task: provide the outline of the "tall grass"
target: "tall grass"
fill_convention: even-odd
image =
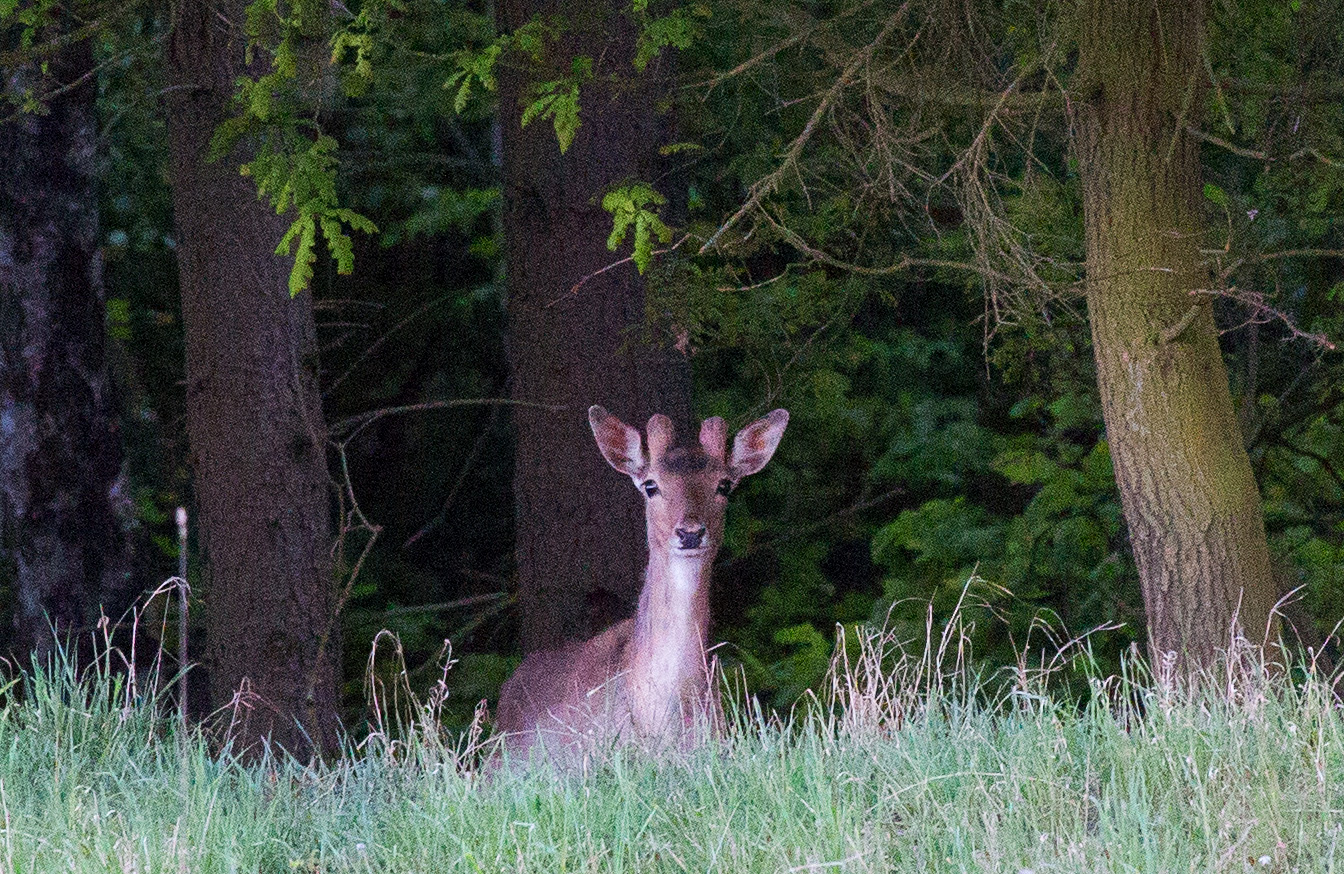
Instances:
[[[145,682],[129,682],[108,657],[82,669],[67,660],[17,673],[0,714],[0,872],[221,872],[688,871],[1325,872],[1339,869],[1344,828],[1344,722],[1329,679],[1300,671],[1292,678],[1237,647],[1218,674],[1193,687],[1133,659],[1117,677],[1092,676],[1083,703],[1049,694],[1049,662],[982,683],[944,638],[912,650],[876,631],[845,638],[826,693],[778,719],[745,705],[732,712],[722,741],[675,752],[612,751],[575,770],[482,766],[489,742],[444,736],[434,720],[435,705],[375,685],[379,717],[368,737],[335,762],[307,766],[277,754],[248,765],[181,726]]]

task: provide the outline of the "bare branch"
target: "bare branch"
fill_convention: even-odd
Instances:
[[[1227,151],[1240,156],[1265,161],[1271,161],[1276,160],[1266,152],[1240,147],[1226,140],[1192,126],[1187,125],[1184,131],[1197,139],[1220,147]]]
[[[1249,263],[1256,263],[1286,258],[1305,257],[1334,258],[1344,258],[1344,250],[1338,249],[1323,249],[1306,248],[1302,249],[1286,250],[1274,252],[1247,256],[1244,260]]]
[[[107,59],[91,68],[75,79],[40,95],[35,98],[40,104],[44,104],[76,89],[95,77],[106,68],[121,64],[124,60],[133,56],[133,52],[126,52]],[[22,117],[31,114],[27,109],[19,108],[7,115],[0,117],[0,125],[11,123]],[[0,63],[0,68],[4,68],[6,64]]]
[[[808,28],[789,37],[752,57],[730,70],[715,76],[709,79],[687,85],[683,89],[706,89],[705,99],[709,92],[724,82],[741,74],[806,39],[812,34],[812,28]]]
[[[1191,326],[1202,310],[1201,303],[1196,303],[1190,307],[1178,322],[1162,330],[1161,335],[1162,340],[1166,343],[1174,342]]]
[[[334,422],[330,427],[331,433],[338,433],[349,429],[353,429],[344,442],[348,443],[357,433],[374,422],[389,416],[425,411],[469,406],[498,405],[520,406],[558,412],[565,410],[565,406],[502,398],[481,398],[477,399],[459,399],[438,401],[384,408],[363,413]]]
[[[447,519],[449,511],[455,502],[471,470],[488,444],[499,419],[502,406],[496,405],[492,409],[485,425],[478,435],[442,505],[438,514],[402,543],[402,550],[408,549],[429,532],[436,528]]]
[[[13,50],[0,51],[0,68],[11,69],[53,56],[66,47],[97,36],[103,28],[108,27],[108,21],[123,13],[127,12],[139,5],[140,0],[126,0],[126,2],[112,5],[105,9],[95,11],[95,17],[82,22],[79,26],[73,29]]]
[[[324,392],[324,397],[329,397],[367,360],[372,356],[396,333],[433,308],[454,298],[454,294],[445,294],[430,300],[396,323],[365,349],[346,369],[343,373],[331,382]],[[325,323],[328,328],[331,323]]]
[[[1272,442],[1272,444],[1316,462],[1336,483],[1339,488],[1344,489],[1344,478],[1334,466],[1330,459],[1312,450],[1297,446],[1280,437],[1276,437]]]
[[[1291,316],[1279,309],[1270,305],[1266,295],[1262,292],[1229,286],[1222,289],[1191,289],[1189,295],[1204,295],[1231,300],[1246,308],[1249,314],[1246,321],[1230,330],[1234,330],[1250,323],[1265,324],[1275,322],[1282,324],[1289,332],[1292,339],[1302,339],[1332,352],[1337,348],[1335,343],[1323,333],[1310,333],[1299,328]]]
[[[1200,140],[1217,146],[1231,153],[1251,159],[1268,162],[1294,161],[1304,157],[1311,157],[1330,166],[1337,166],[1337,161],[1325,155],[1315,148],[1304,148],[1285,156],[1277,156],[1264,151],[1246,148],[1192,126],[1188,126],[1184,129],[1188,134]]]
[[[822,119],[842,94],[853,83],[858,72],[871,58],[874,52],[895,28],[909,6],[908,1],[891,15],[886,24],[874,39],[854,56],[839,77],[825,93],[801,132],[790,145],[778,167],[768,175],[753,184],[748,199],[729,219],[714,232],[698,250],[698,254],[704,254],[713,247],[720,237],[760,204],[763,198],[774,192],[782,179],[791,170]]]
[[[635,256],[631,255],[610,263],[603,267],[589,273],[582,277],[571,287],[567,293],[546,303],[543,308],[549,308],[558,303],[566,297],[576,294],[581,286],[596,277],[624,264],[632,262]],[[691,234],[686,234],[668,248],[651,250],[653,255],[662,255],[676,250],[690,238]]]
[[[780,232],[789,244],[817,262],[860,275],[879,276],[891,275],[919,267],[942,268],[969,272],[1008,282],[1014,281],[1013,277],[978,264],[940,259],[931,259],[902,256],[897,262],[880,266],[868,266],[842,260],[810,245],[803,237],[779,222],[767,212],[761,213],[771,225]]]

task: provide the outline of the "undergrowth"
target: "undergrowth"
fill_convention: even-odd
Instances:
[[[630,748],[610,751],[570,770],[500,765],[486,731],[447,736],[434,718],[442,695],[422,699],[375,681],[369,690],[376,716],[366,737],[332,762],[302,763],[276,752],[248,760],[176,718],[156,682],[134,676],[110,653],[82,667],[60,653],[50,664],[12,672],[0,712],[0,870],[7,872],[247,872],[664,871],[1327,872],[1339,869],[1344,818],[1344,726],[1332,676],[1264,663],[1243,643],[1199,683],[1178,682],[1169,668],[1130,657],[1118,676],[1091,675],[1083,696],[1051,691],[1049,677],[1067,659],[1088,661],[1084,641],[1023,662],[1006,676],[978,678],[950,633],[913,643],[876,630],[844,636],[826,689],[783,716],[767,715],[745,695],[732,696],[722,739],[693,749],[654,753]]]

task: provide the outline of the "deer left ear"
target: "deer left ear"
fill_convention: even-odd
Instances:
[[[744,427],[735,437],[731,458],[728,464],[730,476],[735,480],[760,471],[770,460],[778,446],[789,420],[789,413],[783,409],[776,409],[766,416]]]

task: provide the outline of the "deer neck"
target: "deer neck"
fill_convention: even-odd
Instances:
[[[708,627],[708,593],[714,550],[692,557],[675,556],[665,549],[651,549],[635,621],[628,679],[634,724],[641,733],[659,733],[671,725],[671,721],[687,715],[704,695],[707,684],[705,653]]]

